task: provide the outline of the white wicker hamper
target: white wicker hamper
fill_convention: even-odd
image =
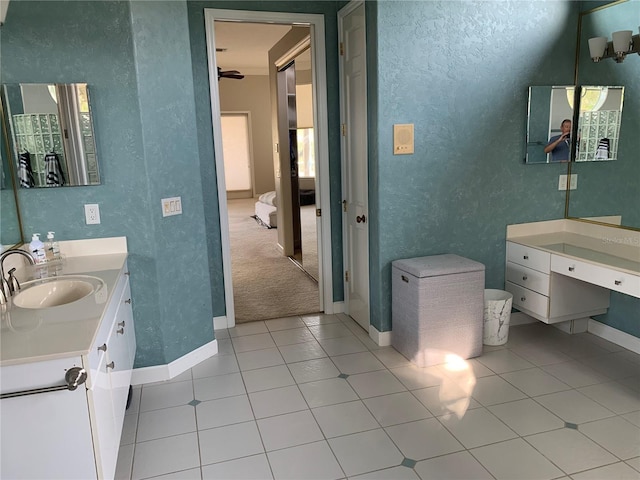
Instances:
[[[392,261],[392,346],[417,366],[426,366],[444,363],[448,354],[454,354],[464,359],[480,356],[482,352],[485,268],[484,264],[453,254],[437,255]]]

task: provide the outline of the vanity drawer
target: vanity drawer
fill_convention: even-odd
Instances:
[[[540,317],[548,318],[549,304],[549,298],[545,296],[533,291],[510,282],[505,282],[505,289],[513,295],[513,306],[518,309],[522,309],[530,311]]]
[[[615,291],[625,294],[640,298],[640,276],[633,275],[624,272],[620,272],[604,267],[557,255],[552,255],[551,264],[552,271]]]
[[[507,242],[507,260],[514,263],[525,266],[543,273],[550,273],[550,253],[530,247],[511,242]]]
[[[549,296],[549,275],[527,267],[510,262],[507,262],[506,273],[506,280],[515,284],[522,286],[546,296]]]

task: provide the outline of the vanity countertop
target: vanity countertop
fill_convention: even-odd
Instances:
[[[75,302],[60,306],[39,309],[21,308],[11,302],[2,307],[0,337],[0,366],[12,365],[57,359],[83,355],[88,353],[96,335],[101,322],[126,263],[127,253],[110,253],[97,255],[72,256],[47,266],[26,266],[19,277],[22,283],[40,277],[39,272],[44,270],[49,275],[86,275],[100,278],[105,284],[95,292]]]

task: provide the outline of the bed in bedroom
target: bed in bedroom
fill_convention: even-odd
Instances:
[[[255,217],[258,222],[269,228],[273,228],[277,227],[277,206],[276,191],[270,191],[259,196],[258,200],[255,204]]]

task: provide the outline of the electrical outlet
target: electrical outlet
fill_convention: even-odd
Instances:
[[[567,175],[565,174],[566,175],[561,175],[559,176],[558,189],[563,191],[567,189]]]
[[[577,188],[577,174],[571,174],[570,177],[570,190],[576,190]]]
[[[84,204],[86,225],[97,224],[101,224],[100,220],[99,205],[97,204]]]

